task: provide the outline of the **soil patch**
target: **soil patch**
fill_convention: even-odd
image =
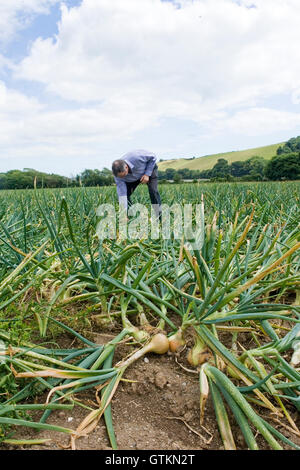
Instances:
[[[114,428],[119,450],[224,450],[218,429],[212,402],[210,396],[206,404],[204,424],[200,425],[198,374],[188,370],[191,366],[186,362],[186,350],[179,355],[175,355],[169,352],[161,356],[150,354],[139,360],[128,368],[112,400],[112,412]],[[5,450],[19,449],[50,450],[59,450],[69,448],[70,440],[68,435],[52,431],[42,431],[36,432],[33,428],[16,428],[14,439],[48,438],[52,440],[43,445],[25,446],[12,446],[0,444],[0,449]],[[87,436],[76,439],[76,449],[81,450],[111,450],[103,417],[95,429]],[[89,410],[76,405],[72,410],[53,411],[46,423],[75,429],[88,414]],[[75,396],[81,403],[92,408],[98,408],[94,388]],[[232,427],[237,449],[246,450],[247,446],[239,428],[232,418]],[[300,439],[284,427],[281,423],[271,422],[273,426],[300,446]],[[126,356],[133,348],[123,344],[117,347],[115,362]],[[75,348],[74,339],[64,334],[59,342],[61,347],[70,347],[72,341]],[[112,331],[96,336],[99,343],[109,341]],[[299,425],[299,415],[292,406],[288,409],[295,421]],[[261,449],[270,449],[264,439],[257,438]],[[36,412],[31,415],[33,420],[38,421],[42,414]],[[45,403],[46,394],[37,398],[39,403]],[[292,448],[283,445],[287,450]],[[268,418],[268,409],[265,414]]]

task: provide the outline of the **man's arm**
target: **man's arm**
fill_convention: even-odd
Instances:
[[[154,155],[145,156],[145,158],[147,162],[145,171],[145,175],[149,176],[150,177],[152,173],[157,160],[156,156]]]
[[[116,183],[117,189],[118,198],[119,200],[119,204],[121,204],[127,209],[128,202],[127,199],[127,187],[126,182],[117,177],[114,177]]]

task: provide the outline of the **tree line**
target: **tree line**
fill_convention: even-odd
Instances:
[[[287,154],[300,152],[300,136],[298,136],[290,139],[282,146],[280,146],[277,150],[277,155]]]
[[[45,188],[58,188],[82,186],[108,186],[114,184],[114,179],[110,170],[106,168],[102,170],[94,169],[96,170],[86,169],[82,173],[71,178],[55,174],[49,174],[28,168],[21,170],[11,170],[5,173],[0,173],[0,189],[24,189],[37,187],[38,188],[44,187]]]
[[[220,158],[212,169],[204,170],[191,170],[186,168],[177,170],[168,167],[165,171],[159,171],[159,178],[162,182],[171,180],[178,183],[183,180],[193,180],[206,179],[212,181],[240,181],[295,180],[300,179],[300,152],[286,153],[285,151],[274,156],[271,160],[267,160],[262,157],[254,156],[244,161],[235,161],[230,164],[226,159]]]
[[[164,171],[159,171],[158,175],[160,182],[165,182],[171,180],[175,182],[179,182],[183,180],[194,180],[205,179],[213,181],[245,181],[286,180],[295,180],[300,179],[300,136],[292,138],[283,145],[278,148],[275,156],[271,160],[267,160],[259,156],[255,156],[243,161],[235,161],[230,164],[226,159],[220,158],[212,168],[207,170],[191,170],[187,168],[176,170],[172,168],[168,168]],[[108,186],[114,184],[114,178],[110,169],[106,168],[101,170],[97,169],[86,169],[81,173],[73,177],[67,177],[56,174],[50,174],[42,172],[29,168],[25,168],[22,170],[11,170],[5,173],[0,173],[0,190],[7,189],[23,189],[37,187],[54,188],[58,188],[82,186]]]

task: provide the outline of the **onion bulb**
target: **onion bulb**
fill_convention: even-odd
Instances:
[[[165,354],[169,349],[169,341],[166,335],[162,333],[156,333],[151,339],[151,340],[140,349],[136,351],[130,356],[126,360],[122,361],[116,365],[121,369],[121,368],[125,370],[128,366],[142,357],[146,354],[151,353],[161,354]]]
[[[171,336],[168,338],[169,342],[169,348],[171,352],[176,352],[181,345],[182,347],[185,343],[184,338],[183,340],[182,332],[181,328],[179,328],[176,333]]]
[[[300,331],[297,335],[297,340],[292,343],[292,347],[294,350],[294,352],[291,359],[291,365],[294,366],[298,365],[300,362],[300,339],[298,339],[299,335],[300,337]]]
[[[201,340],[198,336],[195,341],[195,343],[192,349],[188,352],[187,359],[190,364],[195,367],[199,366],[205,362],[210,358],[211,354],[209,350]]]
[[[153,336],[150,342],[147,347],[148,351],[149,352],[153,352],[157,354],[165,354],[169,349],[169,341],[167,337],[167,336],[162,333],[157,333],[157,334]]]

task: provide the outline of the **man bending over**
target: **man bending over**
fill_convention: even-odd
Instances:
[[[155,214],[161,218],[161,199],[158,190],[158,168],[156,163],[157,159],[154,153],[144,150],[135,150],[126,154],[120,159],[114,161],[112,165],[112,171],[116,182],[119,201],[126,209],[132,204],[130,197],[136,188],[140,183],[148,185],[149,194],[151,203],[154,207]]]

